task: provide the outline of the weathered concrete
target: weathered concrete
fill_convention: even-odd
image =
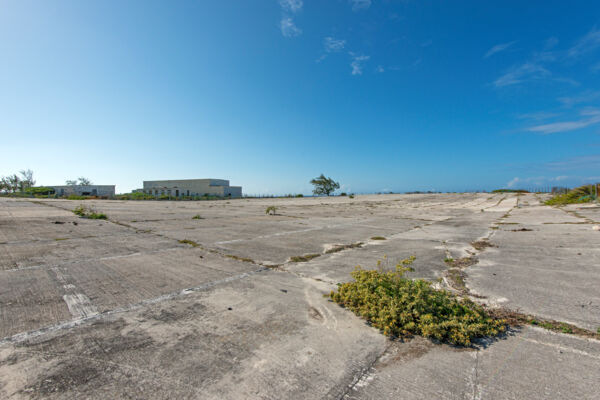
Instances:
[[[417,255],[412,276],[434,280],[445,277],[445,258],[477,257],[479,263],[465,269],[467,287],[486,301],[595,330],[600,326],[600,255],[598,248],[600,233],[591,229],[600,217],[598,206],[571,206],[561,209],[542,206],[535,195],[448,194],[444,195],[379,195],[338,198],[270,199],[194,202],[85,201],[110,217],[108,222],[81,219],[69,212],[82,202],[61,200],[22,200],[0,198],[0,398],[124,398],[281,399],[482,398],[596,398],[600,388],[600,342],[526,327],[495,341],[479,343],[479,349],[459,349],[417,338],[407,342],[390,341],[354,315],[323,298],[339,282],[348,281],[355,266],[373,267],[380,258],[384,269],[411,255]],[[497,247],[477,250],[471,244],[484,237]],[[309,262],[289,262],[291,256],[319,254]],[[277,216],[264,214],[270,204],[278,207]],[[337,246],[353,245],[338,252],[326,253]]]

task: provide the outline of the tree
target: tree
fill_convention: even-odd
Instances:
[[[83,177],[79,177],[78,179],[74,180],[68,180],[64,183],[67,185],[73,186],[80,185],[86,186],[88,185],[92,185],[92,183],[90,179]]]
[[[339,183],[334,181],[332,178],[328,178],[321,174],[320,176],[311,180],[310,183],[314,186],[313,193],[316,195],[322,195],[324,194],[328,196],[336,190],[340,188]]]
[[[20,183],[20,178],[15,174],[6,177],[9,190],[14,193],[19,189]]]
[[[92,181],[87,178],[83,177],[79,177],[78,179],[79,181],[79,185],[92,185]]]
[[[35,185],[35,181],[33,178],[33,171],[29,169],[25,170],[20,170],[21,178],[19,182],[19,190],[22,192],[30,188]]]

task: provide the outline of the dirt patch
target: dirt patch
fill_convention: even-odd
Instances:
[[[575,326],[571,324],[550,319],[546,319],[523,313],[503,308],[499,308],[495,309],[490,309],[489,312],[493,317],[498,318],[505,319],[510,326],[521,326],[525,325],[538,326],[548,330],[568,334],[572,334],[584,337],[600,340],[600,332],[595,332]]]
[[[56,369],[50,374],[39,378],[36,382],[22,390],[22,393],[33,395],[33,397],[43,398],[49,395],[68,392],[76,389],[80,394],[82,390],[82,386],[112,371],[116,367],[109,365],[99,368],[94,366],[89,362],[81,360],[77,360],[73,362],[66,362],[60,363]]]
[[[402,363],[417,359],[425,355],[434,347],[434,343],[427,339],[420,337],[414,337],[404,341],[396,340],[394,341],[386,353],[378,362],[375,366],[376,369],[382,369],[397,363]]]
[[[453,268],[463,269],[476,264],[478,263],[478,259],[473,256],[469,256],[471,257],[464,257],[459,259],[453,260],[455,259],[447,259],[445,260],[446,264],[447,264]]]
[[[294,256],[290,257],[290,262],[307,262],[315,258],[320,256],[320,254],[305,254],[307,255],[299,256]]]
[[[329,254],[339,252],[348,249],[357,248],[362,247],[363,243],[361,242],[357,242],[357,243],[341,245],[335,245],[331,248],[325,251],[325,254]]]
[[[481,239],[483,240],[476,241],[472,243],[471,244],[472,247],[479,251],[485,250],[487,248],[492,247],[496,247],[495,245],[490,242],[486,239]]]

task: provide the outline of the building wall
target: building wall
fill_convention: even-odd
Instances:
[[[206,194],[213,196],[219,196],[223,197],[231,195],[231,197],[241,197],[242,194],[241,187],[231,187],[228,180],[212,179],[193,179],[189,180],[171,180],[149,181],[144,181],[142,192],[153,195],[167,195],[179,197],[184,196],[202,196]]]
[[[58,186],[49,186],[54,189],[55,193],[60,196],[77,195],[83,195],[106,196],[111,197],[115,195],[115,185],[60,185]]]

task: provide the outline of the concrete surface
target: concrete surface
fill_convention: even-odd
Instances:
[[[456,348],[419,338],[392,342],[351,313],[322,297],[339,282],[348,281],[355,266],[373,267],[380,258],[389,269],[400,260],[416,254],[414,277],[443,281],[447,258],[477,257],[478,263],[465,269],[467,287],[484,302],[570,323],[594,331],[600,327],[600,232],[591,229],[600,219],[600,208],[594,205],[553,208],[541,205],[542,196],[502,194],[439,194],[431,195],[377,195],[346,198],[257,199],[193,202],[84,201],[109,216],[109,222],[80,219],[70,211],[83,202],[62,200],[0,199],[0,398],[289,399],[500,399],[597,398],[600,391],[600,341],[524,327],[494,341],[480,341],[475,349]],[[470,244],[485,237],[494,247],[478,250]],[[318,254],[308,262],[290,262],[291,256]],[[277,215],[264,214],[269,205],[278,206]],[[327,252],[345,245],[354,245],[337,252]]]

